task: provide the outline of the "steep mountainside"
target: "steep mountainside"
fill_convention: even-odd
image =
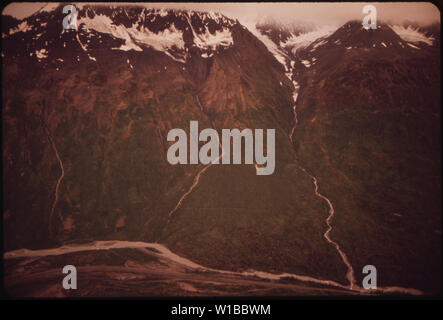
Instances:
[[[386,284],[402,283],[409,286],[422,286],[430,290],[438,290],[441,267],[441,197],[440,50],[435,44],[421,42],[420,46],[402,39],[388,26],[382,25],[376,30],[365,31],[359,22],[351,22],[344,25],[329,37],[318,40],[297,54],[305,62],[307,70],[300,79],[301,88],[297,105],[297,111],[300,122],[295,134],[295,142],[300,160],[320,181],[323,191],[335,205],[336,212],[333,235],[342,245],[357,271],[370,262],[377,267],[380,276]]]
[[[94,239],[118,239],[156,241],[167,244],[174,251],[211,267],[293,272],[346,282],[346,270],[337,251],[323,239],[326,216],[322,202],[313,192],[312,180],[294,164],[295,154],[288,135],[293,124],[292,99],[293,85],[284,74],[284,69],[262,43],[240,24],[223,16],[189,11],[148,10],[144,8],[85,6],[78,11],[78,31],[62,29],[61,7],[37,13],[21,22],[5,19],[3,26],[3,96],[5,249],[9,250],[23,247],[41,248],[63,242]],[[276,167],[273,176],[257,176],[255,165],[213,166],[200,175],[203,165],[171,165],[166,161],[167,133],[171,128],[181,128],[189,132],[189,120],[199,120],[199,128],[276,128]]]
[[[6,251],[23,248],[44,249],[81,241],[104,240],[128,240],[162,244],[174,252],[208,268],[241,271],[251,269],[273,273],[289,273],[317,278],[318,283],[355,289],[361,285],[363,265],[376,265],[379,286],[403,286],[430,292],[437,292],[441,268],[441,251],[440,26],[392,25],[380,24],[376,30],[363,30],[360,21],[351,21],[339,27],[294,24],[283,25],[271,20],[247,26],[222,14],[125,6],[78,5],[78,30],[63,30],[62,5],[46,7],[22,21],[3,15],[2,25],[4,245]],[[178,127],[189,133],[190,120],[198,120],[199,129],[249,128],[276,129],[274,174],[260,177],[255,165],[172,165],[167,162],[168,131]]]

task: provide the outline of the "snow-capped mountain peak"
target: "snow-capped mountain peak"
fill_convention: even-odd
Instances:
[[[34,56],[36,51],[44,49],[49,52],[49,56],[55,47],[65,48],[68,42],[72,41],[77,42],[90,59],[95,61],[95,52],[106,43],[113,50],[132,51],[142,51],[149,48],[164,53],[176,61],[183,63],[187,60],[192,52],[203,58],[209,58],[233,45],[232,29],[236,26],[238,22],[215,12],[202,12],[190,10],[150,9],[140,6],[124,6],[76,5],[77,11],[77,30],[64,30],[61,23],[66,14],[62,13],[63,5],[48,4],[31,16],[24,19],[18,25],[7,30],[3,30],[3,38],[7,37],[32,38],[28,43],[29,55]],[[51,47],[46,47],[49,42]]]

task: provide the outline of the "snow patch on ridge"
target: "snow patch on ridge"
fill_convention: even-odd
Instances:
[[[48,56],[48,51],[44,48],[40,50],[36,50],[35,55],[36,53],[36,56],[40,59],[47,58]]]
[[[283,43],[280,44],[285,47],[290,47],[294,53],[298,50],[297,49],[306,47],[318,39],[329,36],[330,35],[337,30],[337,26],[327,25],[313,31],[301,34],[297,36],[293,36]],[[324,40],[315,45],[320,46],[326,43]]]
[[[310,67],[311,65],[309,61],[307,60],[303,60],[301,61],[306,67]]]
[[[407,43],[408,46],[409,44],[409,46],[418,50],[420,50],[420,48],[410,43]]]
[[[205,29],[205,32],[199,34],[194,28],[192,24],[189,16],[188,15],[187,20],[192,32],[194,45],[203,50],[216,50],[218,46],[224,47],[228,47],[232,46],[234,42],[230,31],[228,28],[224,28],[220,31],[216,29],[215,34],[210,33],[208,29]],[[211,56],[206,53],[202,57],[207,57]],[[200,13],[194,12],[196,14],[201,18]]]
[[[285,67],[285,71],[289,71],[286,65],[286,54],[281,50],[278,47],[274,42],[265,35],[262,34],[256,27],[256,26],[255,22],[244,21],[240,22],[256,37],[265,45],[269,52],[271,52],[277,60],[279,62]]]
[[[215,31],[215,34],[212,34],[208,31],[202,34],[194,34],[194,42],[197,47],[204,49],[211,48],[209,49],[215,50],[219,46],[223,46],[225,47],[233,45],[233,40],[232,35],[229,29],[224,29],[221,31]]]
[[[61,4],[56,2],[54,3],[50,2],[52,3],[48,3],[39,10],[39,12],[51,12],[55,10],[55,9]],[[78,7],[77,3],[75,6]]]
[[[16,34],[14,33],[21,32],[26,32],[32,30],[32,26],[29,26],[26,21],[21,22],[16,28],[12,29],[9,30],[9,35]]]
[[[174,24],[168,29],[155,33],[146,28],[139,30],[137,28],[137,22],[130,28],[126,28],[122,25],[115,25],[111,19],[104,15],[95,15],[94,18],[84,17],[78,20],[78,26],[84,25],[86,30],[94,30],[98,32],[109,34],[115,38],[125,40],[124,44],[118,48],[111,48],[126,51],[133,50],[138,51],[142,51],[140,45],[144,45],[165,53],[171,49],[184,49],[183,33],[175,28]]]
[[[409,25],[406,29],[404,26],[394,25],[389,27],[396,33],[404,40],[408,42],[416,43],[423,42],[429,45],[432,45],[433,41],[435,40],[434,37],[428,37],[424,34],[417,29],[419,28],[414,28],[410,26]]]

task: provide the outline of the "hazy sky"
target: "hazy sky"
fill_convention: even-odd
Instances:
[[[398,23],[407,20],[422,23],[440,22],[440,16],[438,8],[429,2],[410,2],[382,3],[374,2],[332,3],[284,3],[273,2],[275,3],[136,3],[136,5],[143,5],[156,8],[163,7],[167,8],[190,9],[205,11],[212,10],[240,20],[254,20],[258,17],[268,16],[281,20],[295,19],[328,23],[343,23],[352,19],[362,19],[366,15],[361,12],[365,4],[373,4],[377,9],[377,19],[380,20]],[[12,15],[20,19],[31,15],[42,7],[46,3],[12,3],[5,8],[3,13]],[[119,3],[111,3],[115,6]],[[122,5],[128,5],[128,3],[122,3]]]

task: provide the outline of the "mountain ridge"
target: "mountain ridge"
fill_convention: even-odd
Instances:
[[[433,177],[438,170],[437,143],[439,107],[438,48],[425,42],[416,45],[403,39],[389,26],[381,24],[379,29],[366,31],[359,22],[346,23],[336,30],[326,29],[299,42],[296,36],[291,43],[285,29],[272,30],[275,42],[257,28],[208,14],[178,14],[174,11],[123,8],[93,9],[82,7],[79,11],[78,30],[62,30],[62,11],[42,11],[21,21],[5,19],[2,28],[4,169],[5,227],[5,249],[42,248],[77,240],[94,239],[140,240],[163,243],[176,252],[206,266],[234,270],[251,269],[275,273],[286,272],[346,283],[349,270],[336,248],[324,239],[326,228],[331,225],[330,236],[342,248],[355,270],[357,282],[361,282],[361,269],[369,260],[385,277],[380,284],[405,285],[435,292],[438,262],[435,257],[438,219],[438,183]],[[191,120],[198,120],[200,127],[225,128],[276,128],[276,171],[271,177],[256,177],[255,165],[215,166],[206,170],[201,166],[170,166],[166,160],[168,130],[177,127],[187,131]],[[419,240],[407,246],[406,232]],[[410,261],[414,261],[411,269],[401,269]],[[414,165],[418,174],[408,176]],[[421,223],[417,212],[428,218]],[[170,223],[167,214],[175,210]],[[176,211],[176,206],[187,193],[186,197]],[[419,266],[424,259],[430,266]]]

